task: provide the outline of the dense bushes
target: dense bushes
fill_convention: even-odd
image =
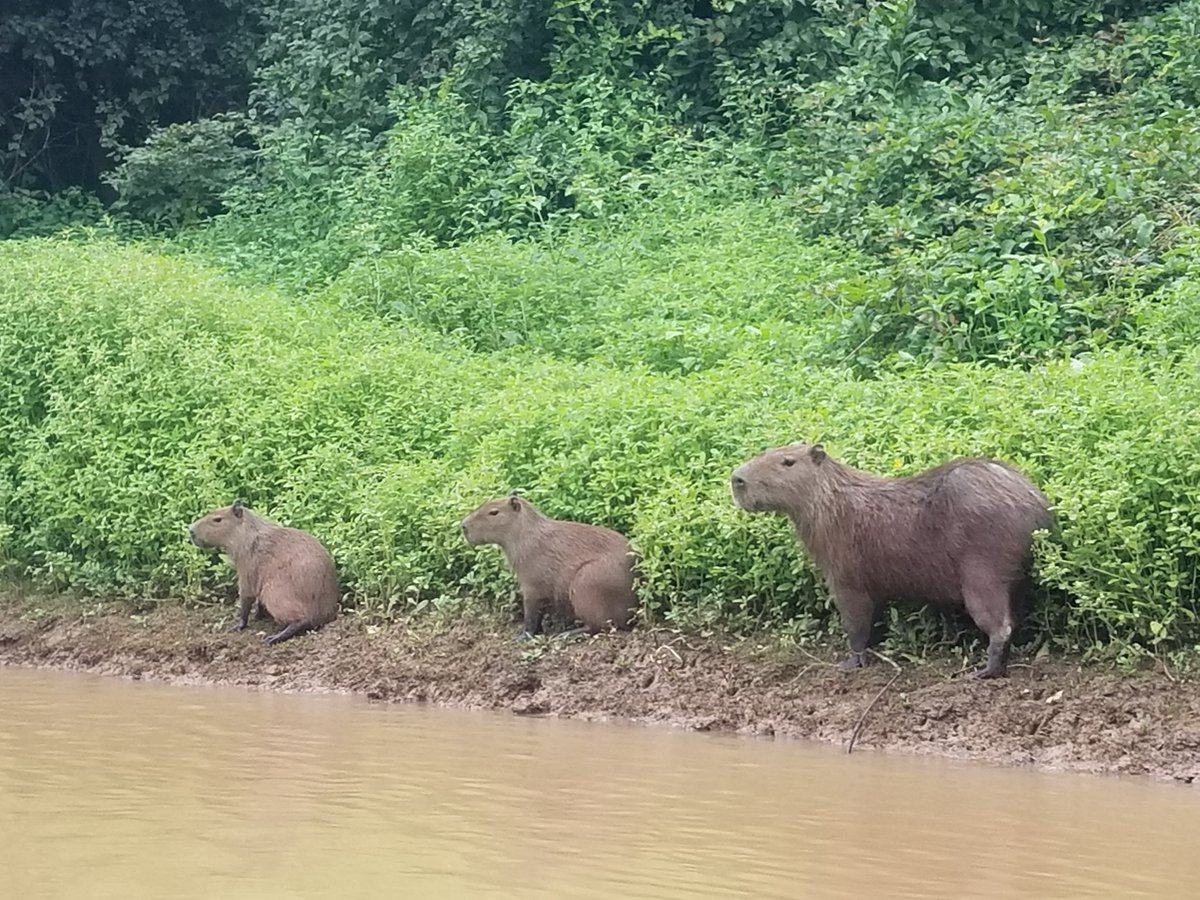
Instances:
[[[270,291],[236,288],[189,264],[104,244],[81,246],[30,240],[0,249],[0,439],[8,449],[0,473],[0,545],[5,566],[54,583],[134,593],[196,591],[207,560],[186,542],[182,526],[200,511],[239,494],[266,512],[314,530],[334,549],[347,587],[365,608],[388,609],[482,594],[503,597],[509,583],[496,554],[463,543],[456,521],[483,497],[520,487],[552,513],[606,523],[628,531],[643,555],[647,603],[657,613],[682,622],[788,622],[807,630],[822,628],[829,615],[815,578],[780,520],[743,515],[732,507],[725,484],[729,468],[765,444],[818,436],[847,461],[880,472],[911,472],[957,454],[986,453],[1013,459],[1043,485],[1061,512],[1061,537],[1048,540],[1040,558],[1044,600],[1036,612],[1038,637],[1077,647],[1200,643],[1197,605],[1200,511],[1200,381],[1195,350],[1151,362],[1124,348],[1028,371],[956,365],[856,382],[838,371],[739,357],[686,376],[536,356],[526,351],[471,353],[417,326],[397,327],[321,304],[300,306]]]
[[[391,127],[371,141],[337,141],[294,120],[262,131],[255,180],[246,188],[234,179],[220,201],[231,212],[182,238],[209,260],[300,291],[329,284],[349,269],[376,272],[384,301],[431,246],[447,249],[435,264],[457,269],[472,258],[570,254],[583,243],[614,248],[605,266],[616,267],[626,256],[659,264],[657,230],[677,231],[676,219],[699,216],[714,228],[693,238],[721,256],[733,242],[741,255],[770,266],[782,233],[798,248],[830,241],[855,251],[852,258],[873,287],[838,306],[840,334],[828,354],[867,374],[901,365],[949,360],[1026,365],[1132,339],[1136,329],[1126,314],[1131,298],[1154,291],[1166,278],[1164,262],[1184,226],[1200,212],[1192,170],[1200,124],[1190,99],[1200,81],[1200,62],[1186,37],[1200,27],[1200,5],[1191,0],[1160,15],[1046,44],[1003,41],[974,65],[933,66],[919,41],[896,51],[908,69],[953,72],[954,78],[909,77],[902,91],[882,88],[896,74],[869,53],[810,80],[783,77],[746,82],[743,103],[721,127],[698,128],[679,104],[662,102],[666,74],[618,67],[628,34],[602,16],[589,60],[555,57],[544,80],[509,79],[490,114],[469,99],[454,74],[434,89],[394,89]],[[468,328],[458,284],[446,309],[447,290],[433,284],[432,292],[398,306],[437,307],[438,329]],[[921,4],[876,4],[869,16],[892,15],[888,31],[941,41],[923,22]],[[827,21],[808,36],[834,53],[839,45]],[[1046,33],[1099,12],[1081,5]],[[885,26],[856,18],[845,27],[862,36]],[[507,342],[528,342],[528,327],[509,322]],[[552,302],[543,314],[550,319],[573,313]],[[766,108],[762,96],[787,90]],[[719,293],[703,306],[721,306]]]
[[[157,130],[143,145],[130,151],[120,167],[105,179],[117,190],[118,197],[113,210],[131,215],[149,225],[171,229],[191,224],[225,210],[225,198],[238,191],[245,192],[255,189],[257,163],[250,123],[237,115],[219,115],[212,118],[173,125]]]

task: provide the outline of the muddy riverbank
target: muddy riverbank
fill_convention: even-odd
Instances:
[[[835,657],[748,642],[730,643],[653,629],[581,640],[516,644],[510,624],[462,620],[447,626],[401,623],[377,628],[347,616],[321,631],[271,648],[262,643],[263,627],[229,634],[230,610],[165,607],[150,613],[95,612],[78,604],[0,597],[0,664],[52,667],[171,682],[232,684],[272,690],[355,692],[383,702],[410,701],[580,719],[612,719],[846,744],[866,708],[896,673],[883,663],[855,673],[843,673],[829,665]],[[1007,680],[984,682],[965,679],[951,660],[907,666],[869,712],[854,747],[1101,773],[1139,775],[1200,785],[1200,681],[1149,672],[1126,675],[1061,659],[1021,660]]]

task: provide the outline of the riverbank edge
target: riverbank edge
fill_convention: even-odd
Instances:
[[[1019,660],[1006,680],[979,681],[962,677],[961,662],[949,659],[902,665],[899,674],[886,663],[848,674],[834,668],[835,650],[820,655],[762,640],[724,640],[653,628],[577,640],[545,639],[518,644],[512,624],[491,620],[409,620],[378,626],[347,615],[320,631],[273,647],[262,643],[266,622],[241,633],[229,633],[230,610],[165,604],[147,613],[70,599],[0,595],[0,665],[55,668],[173,683],[230,685],[281,691],[354,693],[380,702],[414,702],[592,721],[621,720],[696,730],[815,740],[845,746],[861,722],[854,749],[940,756],[1045,769],[1140,776],[1200,786],[1200,681],[1156,672],[1122,673],[1068,659]]]

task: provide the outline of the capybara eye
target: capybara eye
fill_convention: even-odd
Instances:
[[[219,523],[222,521],[222,517],[214,517],[213,522],[215,523]]]
[[[489,512],[489,516],[494,516],[498,515],[499,511],[498,509],[494,509]]]
[[[791,457],[785,457],[781,463],[786,467],[792,467],[795,463],[795,459]]]

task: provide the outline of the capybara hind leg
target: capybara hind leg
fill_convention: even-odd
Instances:
[[[967,611],[975,623],[989,638],[986,664],[984,668],[973,673],[972,677],[985,678],[1002,677],[1006,675],[1013,628],[1013,619],[1011,609],[1011,586],[997,579],[985,566],[967,566],[965,573],[963,588],[963,598]]]
[[[972,672],[970,677],[979,679],[1003,677],[1007,676],[1007,668],[1011,646],[1011,640],[998,641],[994,638],[989,638],[989,643],[987,655],[987,662],[984,668]]]
[[[279,632],[266,638],[265,641],[270,644],[278,643],[289,639],[308,630],[310,626],[308,622],[296,622],[290,624]]]
[[[839,611],[849,641],[850,655],[838,665],[840,669],[849,670],[867,666],[872,660],[868,652],[874,617],[875,606],[870,597],[862,592],[841,590],[834,593],[835,604]]]
[[[623,564],[615,565],[611,561],[595,560],[580,567],[572,581],[569,591],[569,612],[572,618],[582,623],[584,627],[573,632],[585,631],[594,634],[611,629],[625,629],[630,627],[636,602],[633,597],[627,569]]]

